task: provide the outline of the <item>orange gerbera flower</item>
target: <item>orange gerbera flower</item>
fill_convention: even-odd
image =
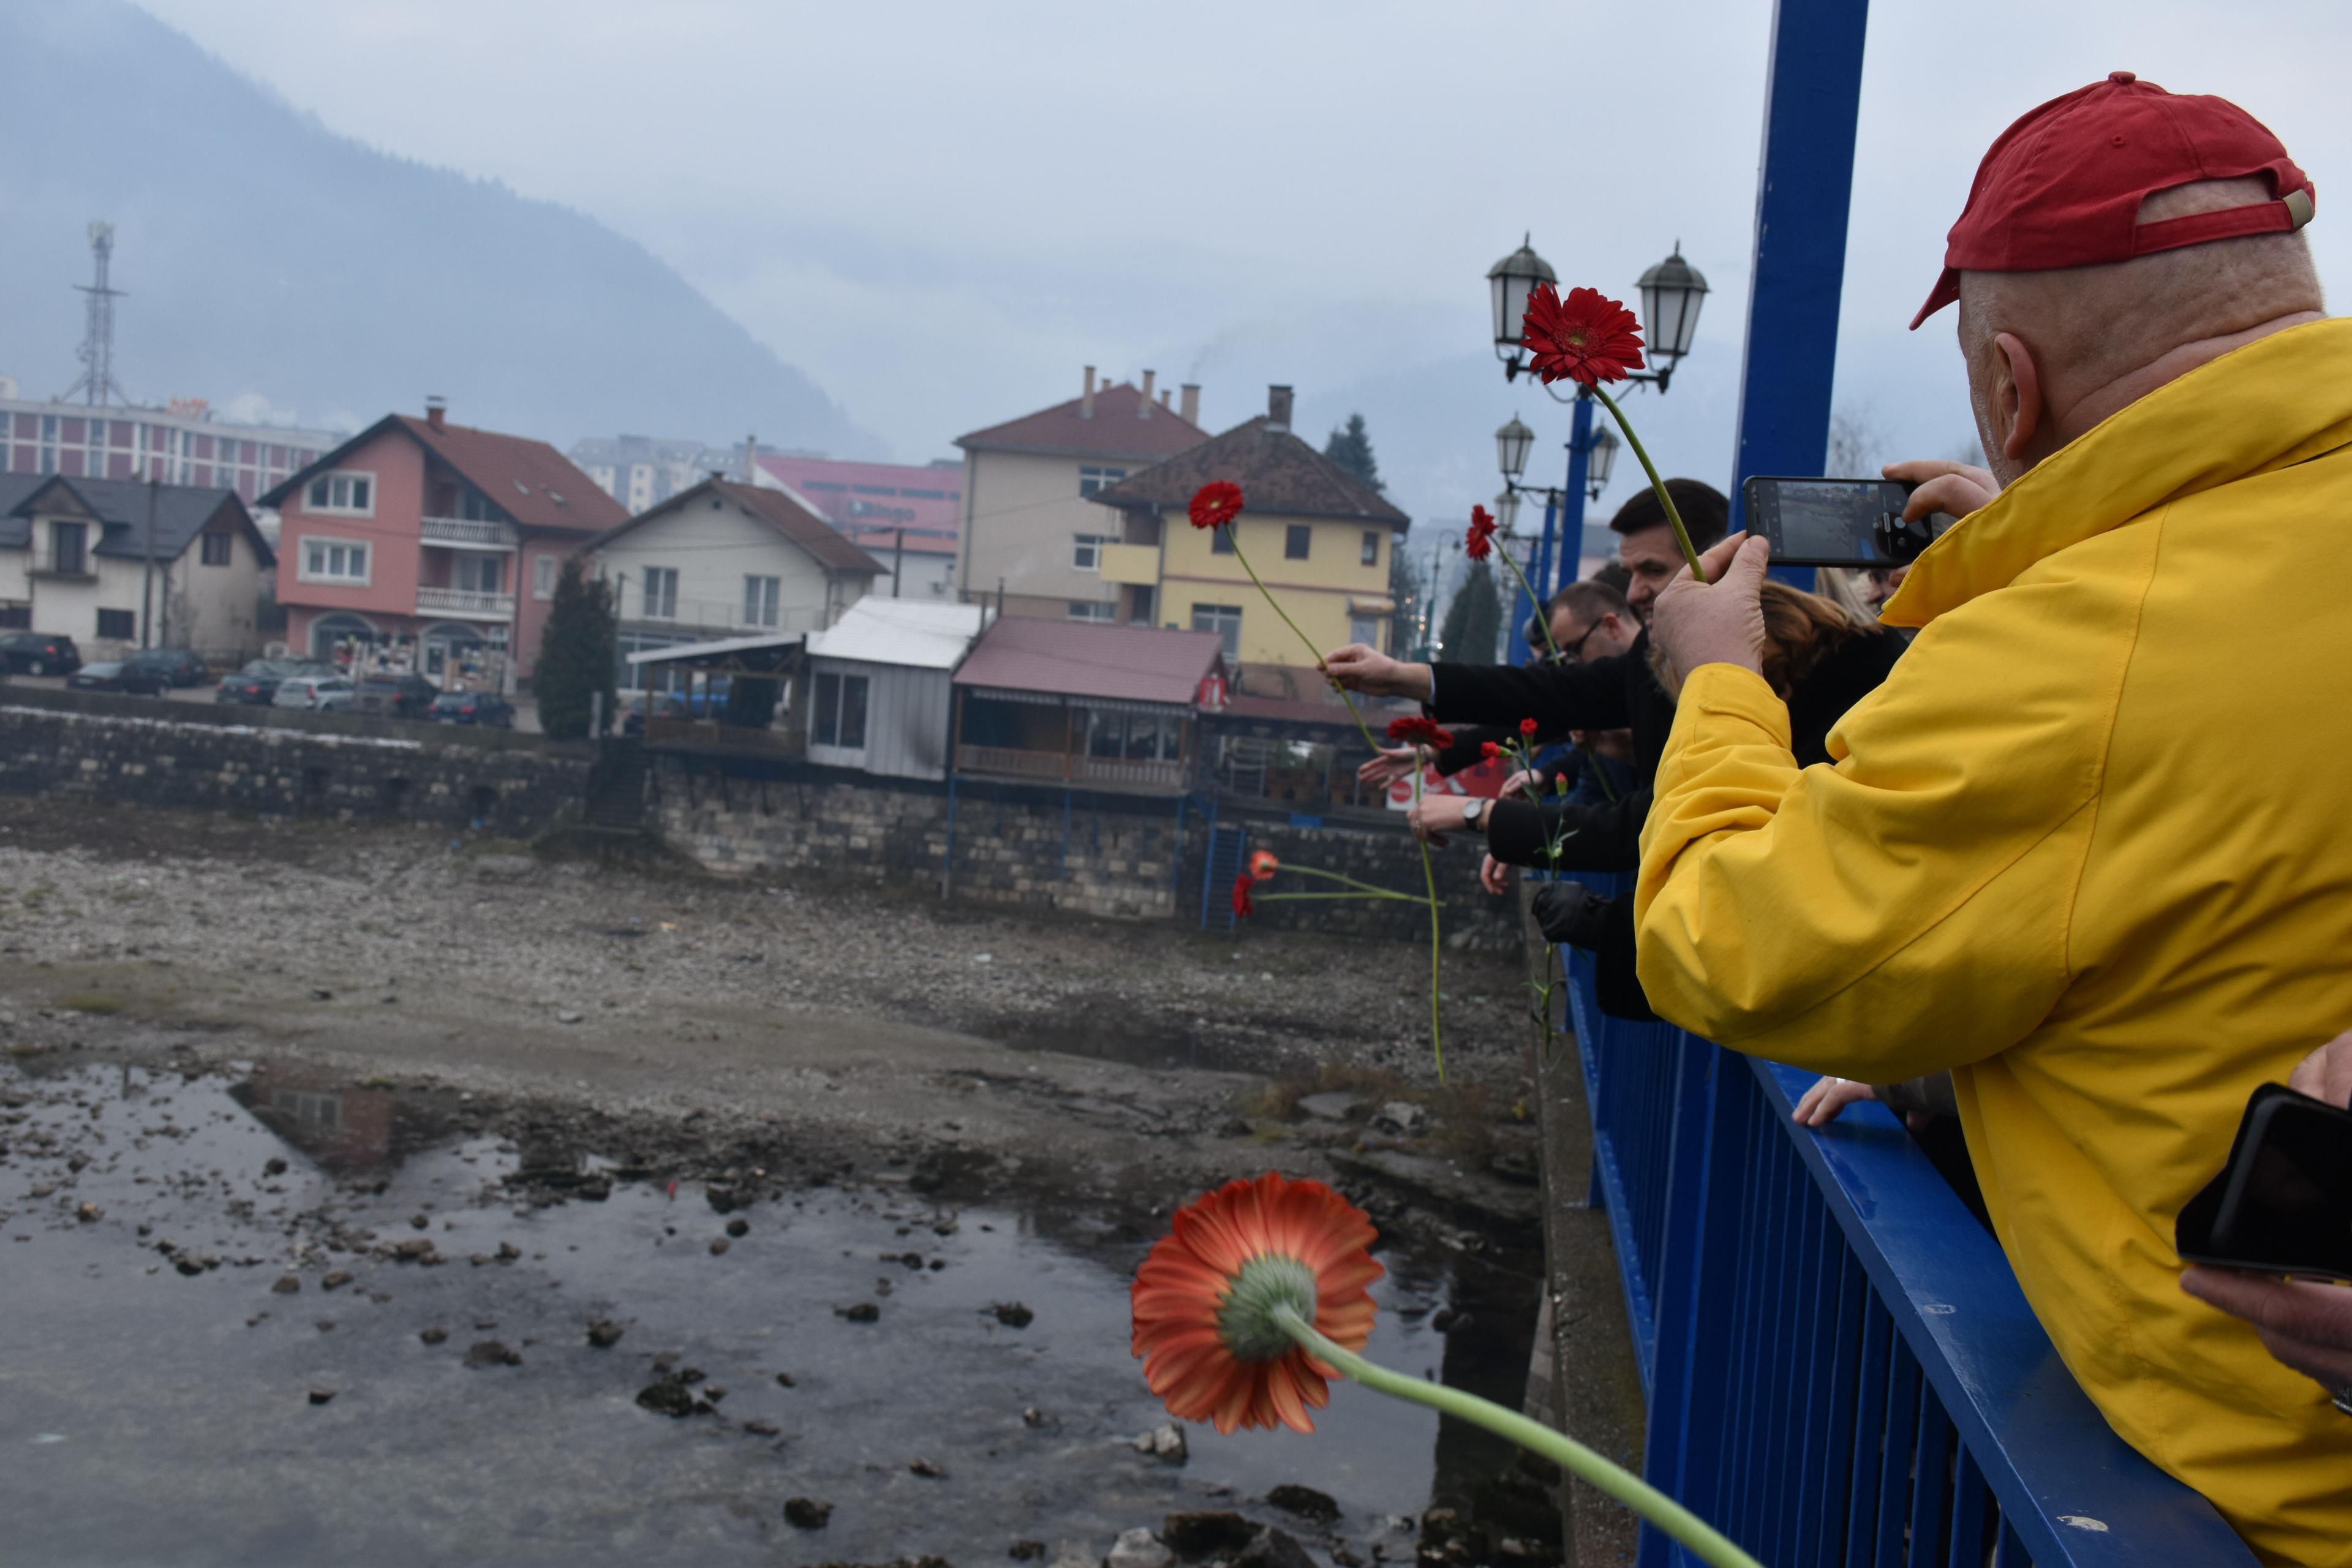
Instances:
[[[1253,881],[1261,882],[1271,879],[1280,869],[1280,861],[1274,852],[1267,850],[1261,850],[1253,853],[1249,858],[1248,866],[1250,878]]]
[[[1366,1215],[1323,1184],[1266,1173],[1254,1181],[1236,1180],[1176,1212],[1171,1235],[1157,1244],[1139,1271],[1132,1290],[1132,1352],[1143,1358],[1146,1382],[1179,1419],[1211,1421],[1221,1434],[1244,1426],[1287,1426],[1304,1433],[1314,1429],[1307,1410],[1325,1406],[1335,1369],[1307,1354],[1276,1323],[1275,1308],[1287,1305],[1331,1342],[1354,1352],[1370,1340],[1376,1310],[1366,1287],[1385,1271],[1367,1252],[1377,1234]]]

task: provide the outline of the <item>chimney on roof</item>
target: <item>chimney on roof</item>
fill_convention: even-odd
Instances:
[[[437,432],[446,428],[446,399],[438,395],[428,395],[425,400],[425,415],[428,426]]]
[[[1269,429],[1286,432],[1290,429],[1293,405],[1293,389],[1290,385],[1276,384],[1269,386],[1267,426]]]
[[[1148,419],[1150,415],[1156,374],[1155,371],[1148,369],[1143,372],[1141,394],[1138,416],[1139,419]]]
[[[1188,423],[1197,425],[1199,418],[1200,386],[1196,384],[1183,384],[1181,388],[1181,397],[1178,413]]]
[[[756,461],[757,447],[755,435],[747,435],[744,448],[742,481],[748,485],[756,485],[758,481],[758,472]]]
[[[1160,408],[1167,411],[1171,406],[1171,401],[1173,395],[1171,389],[1161,388],[1158,395],[1158,402]]]
[[[1096,387],[1096,367],[1087,364],[1084,371],[1084,384],[1081,401],[1081,418],[1091,419],[1093,415]]]

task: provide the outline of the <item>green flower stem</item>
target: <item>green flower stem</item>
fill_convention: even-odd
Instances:
[[[1285,864],[1276,874],[1288,873],[1315,877],[1383,896],[1410,898],[1409,895],[1398,894],[1342,874],[1314,868]],[[1276,894],[1269,897],[1291,896]]]
[[[1686,529],[1664,484],[1648,454],[1620,405],[1598,384],[1590,388],[1611,413],[1643,467],[1667,516],[1676,540],[1696,580],[1703,584],[1708,581]]]
[[[1319,671],[1326,668],[1319,650],[1281,605],[1247,561],[1239,545],[1237,523],[1225,525],[1234,556],[1270,606],[1307,647]],[[1339,692],[1352,719],[1375,753],[1381,750],[1381,743],[1372,734],[1346,689],[1333,682],[1333,689]]]
[[[1541,630],[1547,647],[1556,660],[1560,651],[1549,628],[1549,616],[1542,601],[1538,598],[1531,585],[1507,548],[1498,552],[1532,605],[1536,623]]]
[[[1465,1391],[1408,1376],[1370,1363],[1321,1335],[1289,1304],[1276,1304],[1272,1310],[1274,1320],[1303,1350],[1362,1385],[1479,1426],[1549,1459],[1621,1502],[1675,1540],[1711,1568],[1762,1568],[1762,1564],[1683,1506],[1632,1473],[1562,1433]]]
[[[1363,899],[1378,899],[1421,903],[1425,900],[1416,896],[1378,889],[1356,892],[1283,893],[1260,893],[1252,895],[1257,902],[1286,900]]]
[[[1445,1082],[1440,1023],[1441,939],[1438,900],[1427,841],[1417,839],[1423,870],[1432,933],[1432,982],[1430,1005],[1432,1017],[1433,1050],[1439,1084]],[[1422,779],[1426,767],[1419,746],[1414,749],[1414,803],[1417,807],[1422,798]]]

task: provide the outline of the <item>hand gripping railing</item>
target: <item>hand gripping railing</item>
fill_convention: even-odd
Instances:
[[[1861,1103],[1821,1131],[1795,1126],[1790,1110],[1813,1075],[1736,1055],[1664,1024],[1632,1024],[1597,1012],[1590,959],[1569,949],[1570,1013],[1594,1127],[1594,1199],[1607,1208],[1649,1408],[1644,1475],[1774,1568],[2250,1568],[2255,1559],[2203,1499],[2158,1470],[2112,1432],[2059,1360],[1999,1249],[1884,1106]],[[1650,1568],[1687,1561],[1672,1542],[1645,1529],[1638,1563]]]

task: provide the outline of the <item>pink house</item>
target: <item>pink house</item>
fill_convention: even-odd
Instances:
[[[277,596],[289,614],[288,644],[299,654],[418,671],[444,686],[512,687],[530,677],[562,562],[588,539],[627,520],[625,510],[554,448],[543,442],[453,425],[435,400],[423,419],[389,415],[260,498],[281,512]]]

